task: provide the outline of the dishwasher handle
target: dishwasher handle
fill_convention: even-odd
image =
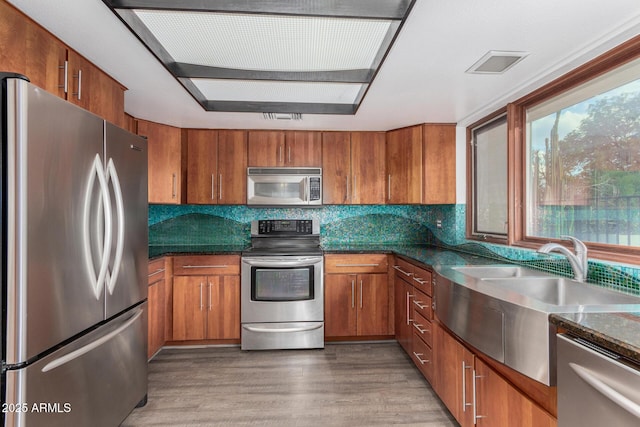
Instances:
[[[629,412],[636,417],[640,419],[640,405],[633,401],[616,390],[602,379],[595,375],[588,369],[582,366],[572,362],[568,364],[576,374],[588,384],[604,396],[615,403],[622,408]]]

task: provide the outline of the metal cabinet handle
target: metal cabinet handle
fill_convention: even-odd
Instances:
[[[424,329],[420,328],[424,325],[419,324],[414,322],[413,324],[414,328],[415,328],[422,334],[424,334],[429,331],[426,329]]]
[[[349,200],[349,177],[347,174],[346,179],[346,193],[345,200]]]
[[[159,269],[153,272],[148,274],[149,279],[150,278],[155,275],[161,273],[165,271],[165,269]]]
[[[200,286],[200,311],[204,310],[203,309],[203,284],[201,281]]]
[[[68,92],[68,62],[69,61],[65,60],[63,65],[59,66],[59,69],[61,69],[64,71],[63,74],[63,84],[58,86],[58,88],[63,88],[65,94],[69,93]]]
[[[376,264],[336,264],[335,267],[376,267],[380,265],[379,263],[374,263]]]
[[[208,311],[211,311],[212,307],[212,285],[210,281],[208,284]]]
[[[360,296],[359,294],[360,302],[360,307],[362,310],[363,306],[363,282],[361,278],[360,283]]]
[[[405,275],[406,276],[410,277],[413,274],[405,271],[397,265],[394,265],[393,268],[398,271]]]
[[[291,146],[288,146],[288,163],[291,163]]]
[[[477,419],[484,418],[485,418],[485,416],[479,415],[477,415],[477,400],[476,383],[476,379],[482,378],[482,376],[477,376],[476,373],[475,369],[472,371],[473,379],[472,389],[473,393],[473,414],[474,426],[477,422]]]
[[[391,198],[391,174],[389,174],[388,177],[388,199],[390,202]]]
[[[227,265],[185,265],[181,267],[185,269],[200,268],[226,268],[229,266]]]
[[[424,360],[419,356],[424,356],[424,354],[423,353],[419,353],[413,352],[413,354],[422,365],[426,364],[424,363],[428,363],[431,361],[428,359],[424,359]]]
[[[222,199],[223,192],[222,175],[221,173],[219,176],[219,199]]]
[[[279,163],[281,163],[283,162],[282,153],[282,147],[280,144],[278,147],[278,155]]]
[[[420,278],[414,275],[413,280],[417,282],[422,285],[426,284],[427,283],[429,282],[425,280],[423,280]]]
[[[75,96],[76,96],[77,100],[81,100],[82,79],[82,70],[78,70],[78,74],[75,76],[73,77],[76,77],[78,81],[77,90],[78,91],[72,94]]]
[[[474,403],[467,403],[466,400],[466,374],[465,370],[473,368],[471,366],[467,366],[465,362],[466,361],[462,361],[462,408],[463,412],[466,412],[466,407],[469,406],[474,405]],[[475,394],[475,385],[474,386],[474,396]],[[474,379],[474,384],[475,384],[475,380]]]
[[[172,175],[172,198],[175,199],[177,195],[177,182],[176,175],[174,172]]]
[[[428,307],[428,305],[425,305],[421,303],[423,302],[414,299],[413,303],[419,308],[422,310]]]
[[[352,303],[352,308],[355,308],[355,280],[352,280],[351,283]]]
[[[409,324],[414,320],[410,319],[410,299],[414,297],[414,295],[411,295],[408,291],[406,294],[406,311],[407,325],[411,325]]]
[[[353,189],[352,191],[354,200],[357,196],[357,178],[355,174],[354,173],[353,180]]]
[[[215,175],[213,174],[211,174],[211,199],[214,200],[215,200]]]

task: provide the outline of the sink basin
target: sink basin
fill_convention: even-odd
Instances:
[[[486,279],[491,283],[496,284],[511,292],[529,297],[547,304],[562,306],[626,304],[640,304],[640,297],[629,295],[564,278],[551,277],[521,278],[498,278]]]
[[[530,277],[542,277],[549,276],[548,274],[535,270],[524,267],[511,265],[491,265],[487,266],[477,266],[453,267],[452,269],[465,275],[480,279],[503,278]]]

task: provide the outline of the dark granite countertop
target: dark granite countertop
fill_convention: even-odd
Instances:
[[[640,363],[640,313],[566,313],[566,314],[550,314],[550,322],[574,334],[611,350]],[[428,267],[436,267],[442,265],[458,266],[465,265],[482,265],[497,264],[502,262],[479,256],[426,245],[370,244],[363,245],[333,244],[323,246],[324,254],[357,253],[385,253],[398,255]],[[239,254],[247,248],[247,245],[161,245],[149,247],[149,258],[153,259],[162,256],[195,254],[208,255],[231,254]]]
[[[551,323],[577,336],[615,352],[640,364],[640,313],[566,313],[564,314],[551,314],[549,318]]]

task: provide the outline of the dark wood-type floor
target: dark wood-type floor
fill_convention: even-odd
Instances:
[[[396,342],[359,344],[327,344],[325,350],[242,351],[236,347],[164,349],[149,363],[149,381],[148,402],[146,407],[135,409],[122,426],[360,426],[388,426],[392,425],[446,427],[458,426],[430,387]]]

